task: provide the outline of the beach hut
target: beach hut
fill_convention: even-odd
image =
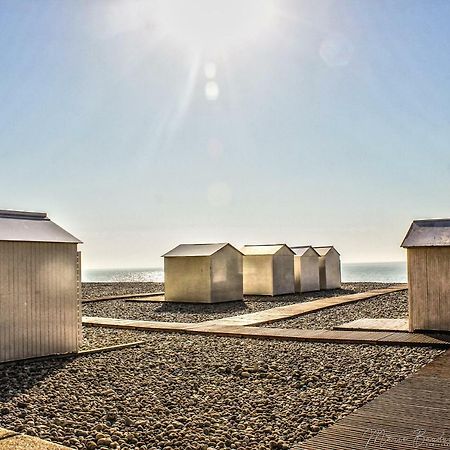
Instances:
[[[293,246],[289,247],[295,252],[294,261],[295,292],[308,292],[320,290],[319,265],[319,254],[310,246]]]
[[[163,255],[164,259],[165,293],[165,300],[175,302],[204,303],[214,303],[241,300],[243,299],[243,288],[242,253],[230,244],[226,243],[218,243],[216,244],[182,244]]]
[[[319,254],[319,266],[320,288],[321,290],[336,289],[341,287],[341,270],[340,255],[333,246],[320,246],[312,248]]]
[[[244,255],[243,274],[244,272],[244,294],[251,295],[270,295],[272,296],[293,293],[295,292],[294,277],[294,252],[285,244],[269,245],[246,245],[241,250]]]
[[[79,258],[77,247],[80,241],[51,221],[45,213],[37,213],[0,210],[0,362],[57,354],[77,352],[79,346],[81,329],[80,301],[80,281]]]
[[[410,330],[427,330],[450,331],[450,219],[435,219],[431,220],[417,220],[413,222],[402,244],[407,250],[408,283],[409,291],[409,322]]]

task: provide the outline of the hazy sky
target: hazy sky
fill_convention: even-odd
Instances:
[[[345,261],[387,261],[405,258],[399,245],[413,218],[450,216],[450,2],[446,0],[336,1],[203,0],[152,2],[80,0],[0,1],[0,208],[44,210],[58,223],[83,240],[84,267],[161,267],[160,254],[181,242],[203,242],[317,244],[335,244]]]

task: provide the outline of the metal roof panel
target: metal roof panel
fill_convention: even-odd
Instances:
[[[65,243],[81,243],[81,241],[57,225],[48,218],[46,213],[39,213],[20,211],[16,211],[0,210],[0,241],[44,242]]]
[[[450,246],[450,219],[428,219],[424,220],[414,220],[401,246],[405,248],[416,247],[446,247]]]
[[[339,255],[340,255],[338,251],[332,246],[313,246],[314,250],[320,255],[318,256],[324,256],[328,254],[331,250],[333,250]]]
[[[212,255],[226,246],[229,245],[238,252],[239,250],[227,243],[213,243],[211,244],[181,244],[176,247],[168,252],[162,255],[162,257],[181,257],[204,256],[210,256]]]
[[[301,256],[302,256],[310,250],[310,251],[314,252],[315,255],[320,256],[316,250],[311,246],[291,246],[290,248],[293,250],[296,255]]]
[[[264,244],[262,245],[246,245],[241,248],[241,252],[245,255],[249,256],[252,255],[273,255],[285,247],[294,253],[286,244]]]

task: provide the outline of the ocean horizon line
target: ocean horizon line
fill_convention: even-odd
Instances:
[[[342,282],[371,282],[402,283],[407,281],[406,261],[388,261],[384,262],[342,262]],[[133,268],[108,268],[82,269],[82,282],[156,282],[160,283],[164,282],[164,271],[163,267],[137,267]]]

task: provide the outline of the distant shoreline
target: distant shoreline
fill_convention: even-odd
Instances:
[[[396,283],[402,283],[407,281],[406,262],[403,261],[399,262],[394,262],[342,263],[342,282],[373,282]],[[84,282],[155,282],[160,283],[164,281],[164,275],[163,268],[121,268],[116,269],[83,269],[82,278]]]

